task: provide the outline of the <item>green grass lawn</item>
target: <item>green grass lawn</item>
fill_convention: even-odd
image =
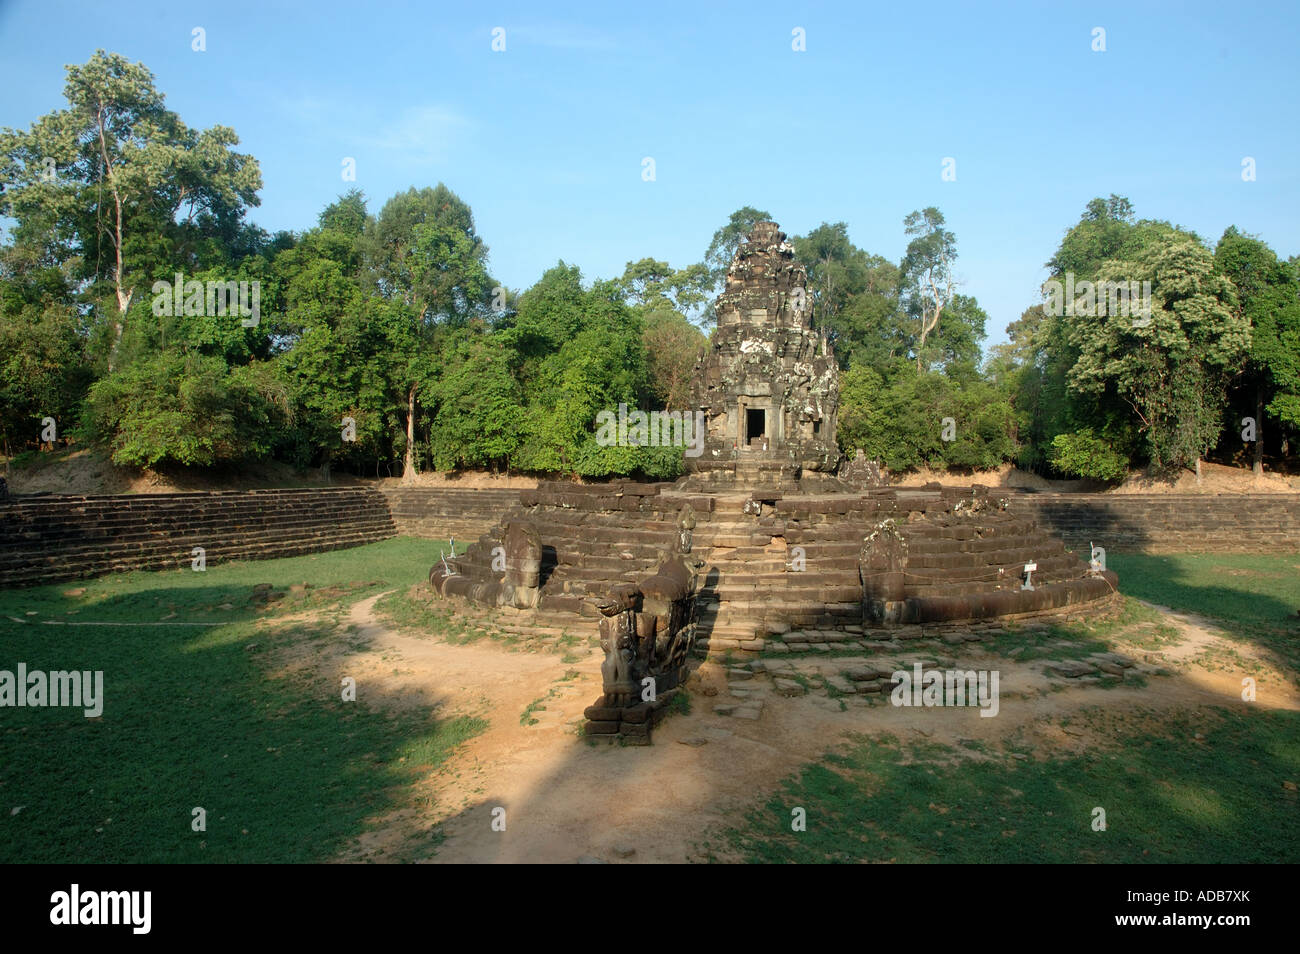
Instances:
[[[1266,648],[1275,653],[1296,678],[1300,678],[1300,566],[1300,553],[1288,554],[1186,554],[1170,555],[1114,554],[1107,557],[1108,567],[1118,573],[1122,593],[1178,610],[1193,612],[1222,622],[1228,636]]]
[[[273,862],[330,860],[377,816],[409,803],[410,785],[435,770],[454,748],[483,727],[476,719],[437,720],[429,711],[404,708],[401,715],[341,701],[339,687],[315,674],[279,675],[266,654],[287,644],[309,649],[327,639],[353,601],[424,580],[440,543],[401,537],[370,546],[291,559],[208,565],[206,572],[132,573],[42,588],[0,591],[0,669],[104,670],[103,717],[87,720],[79,709],[0,708],[0,862]],[[1300,780],[1300,717],[1262,710],[1250,716],[1204,709],[1197,728],[1177,712],[1104,735],[1110,741],[1080,757],[1039,759],[1027,751],[963,751],[862,737],[805,769],[721,836],[714,849],[761,861],[1276,861],[1300,859],[1300,800],[1281,783]],[[1256,640],[1293,661],[1296,629],[1286,616],[1300,600],[1299,557],[1197,556],[1110,556],[1126,594],[1222,619],[1241,639]],[[266,607],[251,600],[258,583],[310,585]],[[256,622],[306,612],[322,612],[329,626],[280,621],[272,635]],[[1102,624],[1063,634],[1091,643],[1109,637],[1112,624]],[[400,845],[390,857],[419,857],[437,844],[432,831],[427,845]],[[794,806],[807,811],[807,832],[789,830]],[[193,808],[207,809],[207,831],[191,830]],[[1107,811],[1108,831],[1092,830],[1093,808]],[[1138,606],[1121,622],[1152,623]],[[114,626],[51,625],[47,623],[119,623]],[[1104,719],[1104,693],[1097,709],[1089,718]]]
[[[1185,862],[1202,863],[1295,862],[1300,859],[1300,794],[1283,783],[1300,784],[1300,713],[1262,709],[1248,714],[1217,708],[1147,712],[1140,723],[1108,720],[1104,698],[1075,718],[1106,728],[1094,734],[1105,740],[1081,756],[1044,757],[1024,747],[994,751],[972,744],[967,752],[937,744],[909,744],[887,736],[858,737],[787,780],[778,792],[703,846],[715,855],[764,862]],[[1187,555],[1171,556],[1109,555],[1124,594],[1219,620],[1230,637],[1271,650],[1294,677],[1300,674],[1300,627],[1294,614],[1300,606],[1300,555]],[[1174,633],[1149,610],[1130,602],[1118,621],[1061,625],[1036,638],[1012,633],[988,645],[994,650],[1030,638],[1024,658],[1048,658],[1032,641],[1066,637],[1098,649],[1119,625],[1154,649]],[[792,831],[793,809],[806,812],[806,831]],[[1106,831],[1093,830],[1093,811],[1106,810]]]
[[[103,716],[88,720],[78,708],[0,708],[0,862],[302,862],[326,860],[367,827],[368,820],[403,803],[406,787],[436,768],[458,744],[484,727],[477,719],[437,720],[426,710],[393,715],[341,699],[340,687],[308,676],[275,676],[266,666],[268,642],[310,644],[329,637],[317,626],[282,624],[273,636],[256,628],[256,619],[319,609],[338,621],[356,599],[423,580],[438,552],[438,542],[399,538],[364,547],[289,559],[208,565],[206,572],[130,573],[42,588],[0,591],[0,669],[13,671],[21,661],[31,670],[104,670]],[[271,582],[277,589],[304,582],[312,588],[261,608],[251,601],[254,584]],[[191,830],[193,808],[207,810],[206,833]],[[46,621],[124,623],[120,626],[45,625]],[[84,586],[84,595],[64,595]]]
[[[727,849],[752,862],[862,862],[877,861],[983,863],[1164,862],[1219,863],[1295,862],[1300,856],[1300,798],[1281,783],[1300,780],[1300,714],[1275,712],[1244,715],[1215,710],[1211,726],[1195,729],[1184,719],[1169,719],[1158,730],[1126,735],[1081,757],[1017,762],[1009,752],[992,753],[994,760],[956,758],[955,751],[941,745],[903,745],[889,736],[858,740],[788,780],[780,791],[710,846],[715,853]],[[792,832],[793,809],[806,811],[806,831]],[[1093,830],[1094,809],[1105,809],[1106,831]]]

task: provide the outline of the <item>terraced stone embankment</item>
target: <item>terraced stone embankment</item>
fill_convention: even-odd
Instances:
[[[368,488],[329,488],[139,495],[66,496],[56,495],[12,499],[0,508],[0,586],[42,585],[124,571],[190,568],[199,547],[207,566],[220,561],[285,557],[367,544],[394,536],[396,531],[383,495]]]
[[[913,621],[967,623],[1001,617],[1028,618],[1044,613],[1073,612],[1101,603],[1115,591],[1114,580],[1090,573],[1088,565],[1028,519],[1006,510],[981,489],[904,491],[888,489],[818,494],[786,492],[784,488],[721,493],[696,493],[689,482],[654,484],[619,482],[604,485],[546,484],[525,492],[457,561],[458,573],[487,584],[502,579],[506,528],[515,521],[532,526],[542,545],[539,610],[595,617],[595,603],[614,585],[642,580],[676,541],[689,507],[692,557],[701,563],[697,581],[697,655],[732,650],[748,653],[781,652],[789,632],[811,633],[807,645],[831,644],[867,627],[860,559],[865,538],[886,524],[896,527],[906,547],[897,624]],[[1030,589],[1025,587],[1025,564],[1035,564]],[[907,624],[886,629],[909,632]]]

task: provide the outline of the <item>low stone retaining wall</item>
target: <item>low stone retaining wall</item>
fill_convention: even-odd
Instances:
[[[395,536],[395,528],[383,495],[369,488],[327,488],[143,495],[49,496],[17,498],[0,505],[0,586],[43,585],[128,570],[190,568],[194,547],[202,548],[206,563],[243,559],[270,559],[361,545]]]
[[[343,488],[144,495],[18,497],[0,506],[0,586],[37,585],[125,570],[189,566],[193,547],[203,546],[207,560],[273,558],[358,545],[400,534],[436,539],[476,540],[518,502],[579,512],[604,510],[612,497],[626,512],[641,510],[663,487],[628,482],[590,487],[550,484],[531,491],[489,488]],[[1031,519],[1086,559],[1091,543],[1112,552],[1294,552],[1300,549],[1300,494],[1208,495],[1045,494],[992,489],[990,496],[1008,498],[1010,514]],[[713,516],[708,496],[682,495],[671,501],[674,510],[689,501],[705,525]],[[578,532],[588,539],[593,527]]]
[[[524,490],[488,488],[385,487],[380,490],[386,500],[399,534],[427,539],[446,540],[454,536],[458,541],[471,542],[493,527],[504,513],[519,501]]]
[[[991,495],[1008,497],[1010,513],[1031,517],[1042,528],[1062,538],[1067,546],[1086,555],[1092,543],[1110,552],[1145,552],[1152,553],[1207,552],[1266,553],[1300,551],[1300,494],[1198,495],[1057,494],[993,491]]]

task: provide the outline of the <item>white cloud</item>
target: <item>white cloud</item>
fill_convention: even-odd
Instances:
[[[568,24],[536,24],[511,27],[506,23],[507,41],[514,41],[527,45],[569,50],[608,51],[618,49],[619,44],[613,35],[587,26]]]
[[[451,108],[440,104],[429,104],[404,108],[394,114],[381,112],[368,105],[341,102],[308,95],[291,99],[279,98],[279,106],[306,134],[318,139],[334,139],[341,148],[361,148],[397,154],[418,161],[445,159],[449,147],[465,137],[473,125],[468,119]]]
[[[384,123],[373,131],[368,131],[363,121],[349,126],[356,131],[354,138],[361,144],[373,148],[403,153],[417,159],[444,156],[447,146],[463,137],[471,125],[467,119],[449,108],[438,105],[426,105],[405,109],[396,117]]]

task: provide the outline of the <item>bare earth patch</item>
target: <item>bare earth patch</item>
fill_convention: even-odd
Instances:
[[[1038,760],[1113,745],[1120,735],[1179,712],[1180,718],[1214,720],[1207,706],[1300,709],[1300,694],[1267,654],[1231,641],[1212,624],[1180,613],[1165,613],[1179,634],[1153,650],[1121,633],[1110,647],[1136,661],[1146,683],[1084,684],[1048,674],[1045,660],[1017,661],[972,644],[963,647],[957,666],[1001,672],[1000,715],[982,719],[977,708],[894,708],[885,693],[839,697],[819,681],[819,674],[834,676],[854,664],[853,658],[799,658],[796,665],[811,692],[790,699],[774,693],[769,675],[741,680],[713,661],[701,666],[691,694],[691,714],[675,714],[656,730],[652,748],[589,743],[580,736],[583,709],[600,694],[600,650],[581,648],[577,662],[564,663],[553,653],[513,652],[489,639],[463,646],[418,633],[397,633],[375,619],[374,596],[351,607],[349,638],[321,640],[274,658],[274,664],[334,682],[349,674],[358,680],[358,701],[402,712],[415,703],[436,705],[438,716],[472,715],[487,719],[490,728],[467,742],[410,793],[410,805],[379,819],[336,860],[347,862],[399,859],[438,862],[694,861],[705,833],[726,826],[800,767],[818,758],[852,734],[882,735],[954,746],[954,758],[1005,758],[1007,749]],[[762,700],[759,719],[718,714],[713,707],[731,701],[750,707]],[[1241,699],[1243,676],[1258,680],[1258,700],[1248,704]],[[901,667],[928,654],[921,649],[887,657]],[[444,836],[435,849],[431,835],[437,830]],[[1224,668],[1222,651],[1236,653]]]
[[[39,454],[33,461],[22,467],[8,467],[7,480],[11,491],[17,494],[47,493],[73,495],[120,494],[161,494],[185,492],[352,485],[362,482],[354,476],[336,473],[328,478],[318,470],[299,472],[280,462],[252,463],[230,468],[194,469],[175,468],[166,472],[115,465],[101,448],[87,447]]]
[[[1051,479],[1004,464],[998,468],[970,473],[951,471],[935,471],[924,468],[904,474],[890,476],[890,487],[919,487],[930,482],[939,482],[945,486],[964,487],[977,483],[992,487],[1019,488],[1054,493],[1171,494],[1294,493],[1300,490],[1300,476],[1266,472],[1257,478],[1250,469],[1205,462],[1202,466],[1202,478],[1199,484],[1191,471],[1180,472],[1174,479],[1151,477],[1137,472],[1117,486],[1112,487],[1098,481]]]
[[[384,478],[379,481],[380,486],[398,487],[409,486],[455,489],[531,489],[537,487],[540,482],[540,478],[527,476],[498,474],[481,471],[444,472],[418,473],[409,478]]]
[[[381,487],[413,486],[446,489],[530,489],[539,485],[540,477],[475,471],[418,473],[407,479],[382,474],[359,477],[338,471],[328,476],[317,470],[299,472],[278,461],[249,464],[227,470],[173,469],[166,473],[114,465],[101,449],[81,447],[38,455],[34,462],[18,467],[0,465],[14,493],[99,494],[156,494],[177,492],[371,484]],[[1201,484],[1189,470],[1170,480],[1135,474],[1114,488],[1096,481],[1051,479],[1005,464],[993,469],[970,472],[931,470],[927,468],[888,477],[892,487],[919,487],[931,482],[962,488],[977,483],[992,487],[1019,488],[1056,493],[1101,492],[1117,494],[1174,493],[1178,494],[1289,493],[1300,491],[1300,476],[1266,472],[1257,479],[1248,467],[1234,467],[1205,462]]]

